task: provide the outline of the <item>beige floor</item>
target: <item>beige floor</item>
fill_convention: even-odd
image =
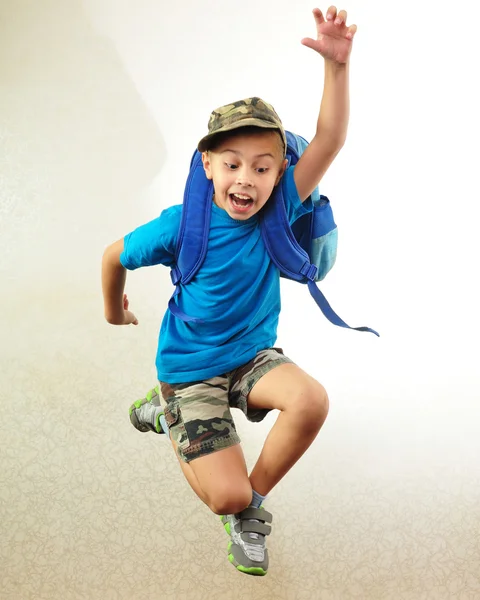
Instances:
[[[63,296],[61,305],[75,308],[77,322],[72,324],[70,311],[60,309],[44,318],[41,310],[25,309],[23,326],[6,329],[13,344],[2,346],[0,542],[2,600],[58,600],[118,598],[124,600],[240,598],[323,599],[474,599],[480,598],[478,437],[475,424],[462,423],[465,440],[460,453],[450,430],[439,435],[428,430],[426,414],[417,414],[417,427],[425,429],[425,439],[413,435],[409,417],[391,413],[372,426],[372,415],[382,413],[383,398],[366,401],[339,391],[332,395],[332,413],[322,435],[301,462],[272,494],[267,507],[274,513],[275,525],[270,541],[271,569],[266,579],[253,579],[236,572],[226,560],[226,535],[219,522],[195,497],[181,478],[176,461],[164,438],[136,432],[130,425],[126,411],[128,403],[147,382],[150,348],[134,345],[129,331],[109,331],[94,314],[96,302]],[[250,466],[272,421],[254,427],[237,418]],[[13,315],[25,305],[18,304],[9,314]]]
[[[356,255],[345,236],[342,259],[331,281],[345,313],[356,310],[384,334],[380,341],[357,333],[335,331],[320,319],[305,290],[287,286],[280,340],[289,354],[326,385],[331,397],[331,413],[324,430],[307,454],[271,495],[266,506],[274,513],[274,528],[270,539],[271,567],[267,578],[250,578],[235,571],[226,559],[227,537],[218,520],[195,497],[181,477],[176,461],[163,436],[141,435],[129,424],[127,407],[155,381],[153,360],[159,323],[171,291],[167,273],[156,270],[135,274],[129,282],[130,299],[140,321],[139,328],[113,328],[103,321],[99,279],[100,258],[105,245],[156,214],[172,201],[173,179],[163,169],[176,169],[163,137],[181,145],[171,131],[172,123],[191,119],[177,107],[171,84],[164,90],[157,86],[153,59],[142,44],[161,45],[182,11],[147,0],[128,2],[57,0],[4,0],[0,5],[0,554],[0,600],[236,600],[478,600],[480,596],[480,470],[478,334],[465,337],[476,326],[469,310],[479,305],[473,287],[459,290],[463,308],[452,317],[451,304],[432,288],[410,293],[418,304],[418,314],[390,291],[399,287],[386,271],[374,294],[368,272],[344,276]],[[248,464],[252,465],[275,415],[256,427],[237,416]],[[193,3],[187,28],[206,24],[201,3]],[[340,281],[354,278],[359,294],[338,294]],[[474,273],[473,253],[465,252],[461,269]],[[426,271],[412,268],[413,281],[421,285]],[[229,22],[229,12],[217,1],[218,18]],[[212,82],[207,94],[220,93],[222,82]],[[188,82],[179,76],[177,89],[186,91]],[[174,107],[167,118],[159,107]],[[396,260],[394,245],[384,251]],[[465,214],[464,228],[474,221]],[[283,34],[271,43],[285,43]]]

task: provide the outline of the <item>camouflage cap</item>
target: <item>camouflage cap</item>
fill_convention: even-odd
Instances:
[[[281,120],[272,106],[258,97],[252,97],[225,105],[216,109],[211,113],[208,126],[208,134],[201,139],[198,145],[198,151],[203,152],[209,149],[212,138],[218,134],[247,126],[253,126],[262,128],[279,130],[284,146],[285,152],[287,145],[285,132]]]

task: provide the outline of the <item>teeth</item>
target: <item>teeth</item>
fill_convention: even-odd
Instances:
[[[249,200],[252,199],[248,196],[239,194],[233,194],[233,196],[239,199],[244,200]]]

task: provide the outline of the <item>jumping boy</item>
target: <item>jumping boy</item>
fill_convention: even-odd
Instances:
[[[349,115],[349,59],[356,26],[346,26],[347,13],[331,6],[324,17],[319,8],[314,10],[318,39],[305,38],[302,43],[318,52],[325,60],[324,90],[315,136],[295,166],[287,168],[285,131],[273,107],[256,97],[217,108],[210,117],[208,133],[198,144],[207,178],[213,181],[212,213],[206,258],[193,280],[182,288],[175,301],[183,313],[197,316],[202,322],[183,321],[167,310],[161,328],[156,362],[159,387],[131,407],[131,421],[138,430],[168,434],[188,483],[203,502],[221,518],[231,538],[228,548],[229,559],[240,571],[263,576],[268,570],[268,554],[265,543],[273,516],[261,507],[265,498],[310,446],[328,415],[328,397],[324,388],[274,347],[280,308],[280,273],[268,255],[261,236],[258,217],[276,185],[282,185],[290,224],[312,208],[309,198],[345,142]],[[182,207],[178,204],[163,211],[160,217],[142,226],[107,248],[103,256],[102,279],[106,320],[112,324],[139,324],[124,294],[126,271],[155,264],[173,265]],[[230,408],[240,408],[251,421],[260,421],[272,408],[281,411],[265,442],[257,463],[249,476]]]

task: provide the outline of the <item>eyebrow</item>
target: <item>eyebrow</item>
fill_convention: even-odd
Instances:
[[[242,153],[233,149],[228,148],[221,151],[221,154],[228,152],[231,152],[239,156],[242,156]],[[276,159],[274,155],[270,153],[262,153],[264,154],[255,155],[255,159],[266,157],[268,156],[274,159]]]

